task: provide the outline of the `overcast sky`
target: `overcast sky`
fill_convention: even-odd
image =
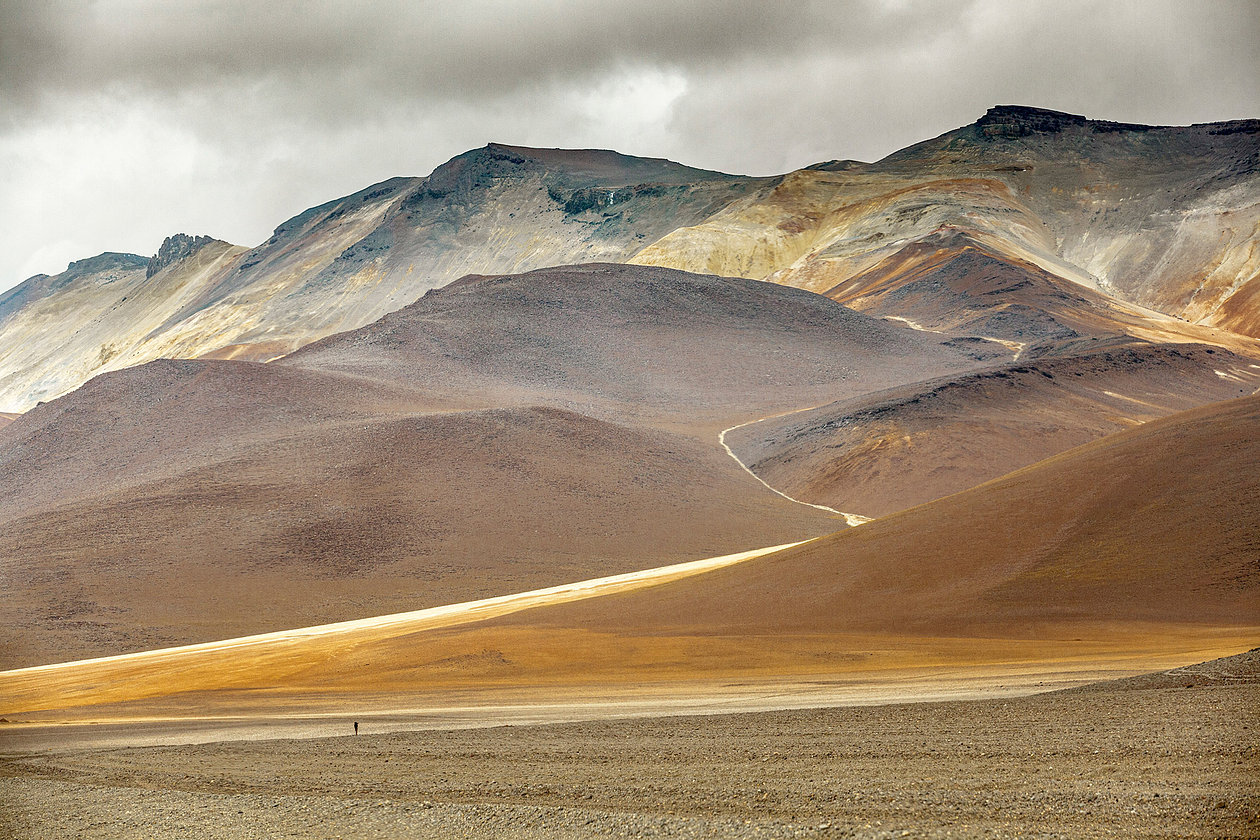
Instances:
[[[57,273],[70,261],[108,250],[152,254],[168,233],[207,234],[244,245],[257,245],[283,220],[307,208],[395,175],[423,175],[456,154],[492,141],[523,145],[608,148],[731,172],[771,175],[834,157],[870,160],[977,119],[992,103],[1030,104],[1121,121],[1174,124],[1260,116],[1260,2],[1143,2],[1050,0],[747,2],[540,0],[428,2],[287,2],[283,0],[104,0],[100,2],[4,0],[0,3],[0,290],[38,272]]]

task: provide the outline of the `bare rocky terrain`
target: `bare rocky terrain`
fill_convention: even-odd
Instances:
[[[395,177],[305,211],[277,226],[269,239],[251,248],[178,234],[153,257],[109,253],[76,262],[59,275],[32,277],[0,298],[0,411],[22,411],[74,388],[96,374],[162,358],[217,357],[268,361],[330,334],[363,326],[468,273],[517,273],[560,263],[628,262],[773,281],[843,297],[855,274],[878,285],[851,302],[893,314],[925,311],[953,327],[1041,339],[1071,331],[1115,331],[1118,312],[1129,330],[1141,321],[1169,322],[1201,339],[1260,334],[1256,238],[1260,121],[1246,120],[1181,127],[1120,124],[1036,108],[999,105],[971,124],[869,163],[822,164],[774,177],[751,179],[602,150],[535,149],[492,143],[457,156],[423,178]],[[1014,285],[1042,287],[1031,296],[1000,301],[970,294],[973,310],[941,313],[936,289],[897,290],[888,283],[920,280],[905,271],[925,250],[951,238],[971,243],[967,272],[976,254]],[[48,332],[67,322],[79,328],[51,343]]]
[[[822,296],[757,281],[700,276],[654,267],[597,264],[494,277],[470,277],[359,330],[336,335],[271,364],[234,360],[163,360],[97,377],[73,393],[29,412],[0,431],[0,564],[8,584],[0,615],[21,632],[0,643],[0,667],[41,664],[412,610],[795,541],[845,527],[841,518],[781,498],[752,480],[718,445],[717,431],[784,402],[806,405],[982,365],[975,353],[935,336],[854,312]]]

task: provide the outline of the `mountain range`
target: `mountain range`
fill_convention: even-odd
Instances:
[[[299,706],[432,689],[853,676],[881,669],[1179,657],[1228,652],[1260,629],[1260,508],[1255,484],[1260,341],[1260,120],[1166,128],[1114,123],[1034,108],[999,105],[974,123],[871,163],[833,160],[770,179],[729,175],[605,151],[542,150],[492,144],[452,159],[425,178],[397,178],[301,213],[252,250],[203,236],[170,236],[153,257],[107,253],[25,281],[0,298],[0,620],[13,630],[0,643],[0,714],[122,703],[140,715],[167,701],[202,710],[287,697]]]
[[[1247,120],[1172,128],[1119,124],[1034,108],[1000,105],[973,124],[898,152],[874,164],[835,160],[769,179],[734,176],[612,152],[535,149],[491,144],[456,157],[424,178],[395,178],[307,211],[279,225],[270,239],[252,249],[183,233],[169,238],[152,258],[108,253],[75,262],[59,276],[35,276],[0,296],[0,411],[17,412],[67,392],[99,373],[171,356],[270,360],[324,336],[365,325],[466,274],[509,273],[568,263],[627,262],[769,281],[826,294],[856,309],[955,333],[984,335],[1041,353],[1073,338],[1114,335],[1225,342],[1260,336],[1260,208],[1259,121]]]

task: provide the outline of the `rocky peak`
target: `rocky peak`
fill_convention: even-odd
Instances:
[[[1052,134],[1060,132],[1069,127],[1080,126],[1096,133],[1127,132],[1144,132],[1157,128],[1149,125],[1087,119],[1085,116],[1027,106],[1002,105],[991,107],[975,125],[984,137],[1001,138],[1023,137],[1035,134]]]
[[[181,233],[166,238],[159,249],[156,255],[149,259],[145,277],[150,278],[167,266],[183,260],[197,251],[216,240],[208,236],[191,236]]]
[[[999,105],[991,108],[976,123],[982,134],[989,137],[1022,137],[1037,133],[1056,133],[1071,125],[1084,125],[1087,121],[1086,117],[1052,110],[1025,106],[1009,105]]]
[[[426,182],[427,193],[432,197],[444,197],[451,194],[466,195],[474,190],[486,188],[499,179],[516,176],[525,169],[538,164],[509,147],[491,143],[484,147],[467,152],[452,159],[432,172]]]
[[[817,163],[804,167],[806,171],[820,171],[837,172],[857,170],[867,167],[870,164],[864,162],[850,159],[834,159]]]

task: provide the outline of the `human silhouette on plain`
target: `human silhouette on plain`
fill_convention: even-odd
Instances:
[[[353,724],[354,730],[354,734],[357,735],[359,730],[359,724],[356,720]]]

